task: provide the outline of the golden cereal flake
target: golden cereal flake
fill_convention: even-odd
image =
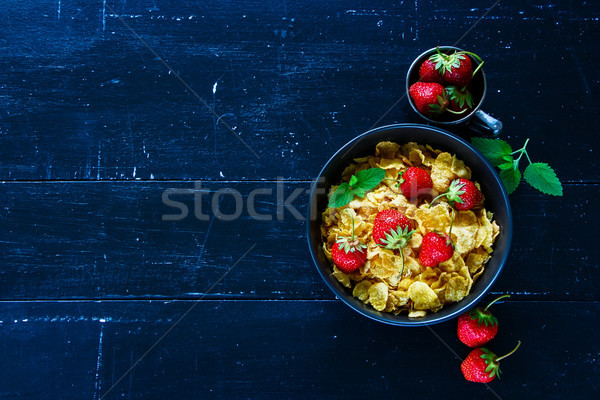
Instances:
[[[409,142],[405,144],[404,144],[400,147],[400,151],[403,156],[408,157],[412,151],[421,151],[425,150],[425,147],[418,144],[419,143],[413,142]]]
[[[493,228],[492,224],[488,218],[485,209],[482,209],[478,218],[479,229],[476,236],[475,241],[475,246],[476,248],[483,245],[485,243],[490,243],[493,237]]]
[[[380,158],[394,159],[398,153],[399,148],[400,150],[400,145],[393,142],[385,141],[377,144],[376,146],[375,155],[382,157]]]
[[[456,251],[460,254],[465,254],[474,249],[475,248],[477,233],[479,226],[477,218],[471,210],[456,212],[452,230],[452,235],[455,236],[454,243],[455,241]]]
[[[398,265],[395,261],[395,256],[392,250],[387,249],[379,247],[380,251],[377,256],[370,260],[370,272],[374,278],[382,279],[382,280],[390,277],[394,275],[399,275],[400,269]]]
[[[465,265],[465,262],[462,257],[455,257],[451,258],[451,259],[441,263],[437,266],[443,271],[448,272],[457,272],[461,270]]]
[[[387,170],[393,169],[400,170],[405,168],[404,164],[401,160],[397,159],[392,159],[382,158],[377,166],[378,167]],[[396,170],[396,174],[397,176],[397,172]]]
[[[364,302],[367,302],[369,297],[369,289],[372,285],[371,281],[366,280],[362,280],[356,284],[353,290],[353,296]]]
[[[465,263],[468,268],[471,275],[475,274],[481,268],[482,268],[487,261],[490,257],[487,251],[483,248],[478,248],[472,252],[467,255]]]
[[[411,238],[408,244],[409,247],[416,250],[416,249],[420,249],[422,242],[423,236],[420,234],[415,232],[411,237]]]
[[[454,155],[452,157],[452,161],[450,169],[453,174],[458,178],[471,179],[471,170],[467,167],[465,165],[463,161],[459,159]]]
[[[350,164],[350,165],[346,167],[343,171],[341,175],[344,181],[349,181],[350,177],[350,176],[354,174],[356,169],[356,164]]]
[[[431,176],[433,183],[433,188],[441,193],[447,190],[452,180],[454,180],[456,176],[451,170],[452,166],[453,158],[451,154],[445,152],[438,155],[433,164],[431,170]]]
[[[409,300],[409,298],[408,294],[406,290],[389,290],[389,297],[390,297],[394,300],[394,304],[397,306],[403,306],[407,304]]]
[[[426,283],[422,282],[415,282],[408,288],[408,294],[409,298],[413,301],[413,308],[416,310],[436,310],[440,308],[441,304],[437,296],[431,288]]]
[[[426,316],[427,312],[426,311],[412,310],[410,311],[409,312],[408,317],[412,319],[413,318],[420,318]]]
[[[350,277],[346,274],[341,271],[335,266],[333,268],[333,276],[344,286],[348,288],[351,288]]]
[[[422,272],[422,268],[421,264],[417,261],[416,257],[408,256],[406,257],[405,258],[405,271],[403,275],[406,276],[406,275],[411,276],[416,276],[420,274]]]
[[[446,202],[440,203],[430,208],[427,206],[422,206],[415,211],[414,217],[418,224],[418,231],[424,235],[429,232],[436,230],[440,232],[447,232],[450,226],[451,216]]]
[[[370,286],[368,290],[369,302],[375,309],[379,311],[383,311],[386,307],[388,296],[388,288],[386,284],[382,282],[378,282]]]
[[[497,225],[495,221],[492,221],[493,236],[492,237],[490,241],[486,241],[483,245],[487,248],[490,249],[493,243],[493,242],[498,235],[500,230],[499,226]]]
[[[457,302],[463,299],[469,293],[470,287],[470,280],[460,275],[456,275],[449,279],[445,288],[445,300],[449,302]]]
[[[442,151],[438,149],[434,149],[431,145],[427,144],[426,143],[425,148],[436,155],[439,155]]]

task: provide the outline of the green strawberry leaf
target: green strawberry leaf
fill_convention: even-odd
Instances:
[[[498,168],[501,170],[506,170],[514,168],[513,162],[511,161],[512,162],[508,162],[498,165]]]
[[[547,164],[538,162],[536,163],[532,163],[528,165],[524,172],[524,179],[533,187],[543,193],[555,196],[563,196],[563,190],[562,185],[553,169]]]
[[[519,185],[521,178],[521,173],[518,169],[514,169],[510,169],[502,170],[499,175],[508,193],[509,194],[513,193]]]
[[[355,185],[358,181],[358,178],[354,175],[352,175],[349,182],[349,186],[351,187]]]
[[[359,171],[356,175],[357,179],[357,183],[352,185],[353,189],[361,189],[365,192],[372,189],[380,183],[385,176],[386,172],[384,169],[378,168],[371,168],[365,170]]]
[[[337,208],[345,205],[351,202],[354,197],[354,193],[350,189],[348,183],[344,182],[344,183],[340,184],[330,198],[328,205],[328,207],[332,207]]]
[[[473,108],[473,101],[471,93],[465,89],[461,90],[454,86],[447,86],[446,91],[448,95],[449,100],[454,100],[460,108],[464,107],[466,103],[469,108]]]
[[[502,140],[498,139],[478,138],[476,137],[471,139],[471,143],[491,162],[493,166],[498,166],[506,161],[510,161],[503,158],[511,155],[512,149],[510,145],[506,142]]]

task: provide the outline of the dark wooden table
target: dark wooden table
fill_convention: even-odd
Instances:
[[[600,2],[556,2],[462,1],[210,1],[40,0],[2,2],[0,21],[0,399],[409,398],[594,398],[599,387],[600,247],[597,243],[599,181],[598,177],[600,90]],[[464,382],[458,366],[469,350],[455,338],[456,321],[414,329],[387,326],[361,317],[336,299],[321,280],[309,258],[305,237],[306,190],[326,160],[347,141],[372,127],[398,122],[421,122],[403,98],[406,69],[419,53],[438,44],[458,45],[484,57],[489,89],[484,108],[505,123],[502,137],[518,149],[528,137],[531,157],[552,164],[564,184],[564,197],[544,196],[524,184],[511,196],[515,225],[514,242],[507,266],[486,300],[507,292],[512,298],[495,308],[502,330],[489,347],[503,353],[522,340],[520,351],[503,362],[503,377],[488,386]],[[167,194],[190,212],[180,221],[163,217],[180,211],[162,200]],[[242,194],[242,215],[227,219],[237,208],[232,189]]]

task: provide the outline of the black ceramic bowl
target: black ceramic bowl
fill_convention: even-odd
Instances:
[[[417,124],[397,124],[374,129],[359,136],[349,142],[330,158],[322,170],[312,187],[310,198],[307,227],[308,243],[311,255],[319,273],[334,294],[350,307],[365,316],[384,323],[403,326],[418,326],[429,325],[452,319],[474,306],[488,291],[500,273],[508,257],[512,236],[512,216],[508,196],[500,179],[490,163],[466,141],[440,128]],[[393,141],[401,144],[412,141],[455,154],[471,168],[473,179],[479,182],[486,201],[486,209],[492,211],[496,222],[500,227],[500,233],[494,245],[494,251],[483,273],[473,285],[470,294],[460,302],[449,304],[436,313],[431,313],[422,318],[410,319],[406,314],[396,315],[377,311],[354,297],[348,289],[342,286],[332,274],[332,267],[323,250],[320,230],[322,213],[326,208],[328,200],[327,196],[330,186],[340,183],[342,171],[356,158],[374,154],[376,144],[382,141]]]

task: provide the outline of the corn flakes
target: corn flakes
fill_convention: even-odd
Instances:
[[[352,174],[368,168],[383,168],[386,172],[386,178],[362,198],[356,197],[348,204],[339,208],[328,208],[323,212],[321,230],[324,254],[332,263],[332,274],[342,285],[352,291],[352,295],[377,310],[397,314],[406,312],[409,318],[418,318],[439,310],[446,304],[460,301],[468,295],[474,282],[484,272],[486,264],[491,256],[493,244],[501,229],[493,219],[493,214],[484,208],[484,203],[469,211],[457,211],[443,198],[430,207],[431,197],[410,202],[401,192],[394,181],[409,166],[418,166],[429,172],[433,182],[432,196],[446,191],[452,181],[459,178],[471,179],[471,170],[455,155],[412,142],[401,145],[391,142],[381,142],[376,145],[374,156],[357,158],[342,172],[342,179],[347,182]],[[390,208],[397,210],[413,221],[416,232],[412,236],[406,247],[401,250],[404,257],[404,269],[400,251],[383,248],[377,245],[372,238],[373,225],[377,212]],[[339,237],[348,237],[352,230],[352,220],[354,220],[354,234],[367,245],[366,262],[355,272],[347,274],[339,270],[333,263],[331,250]],[[452,258],[432,268],[423,266],[418,259],[424,234],[433,231],[448,232],[451,224],[455,249]],[[333,185],[329,195],[338,187]]]

